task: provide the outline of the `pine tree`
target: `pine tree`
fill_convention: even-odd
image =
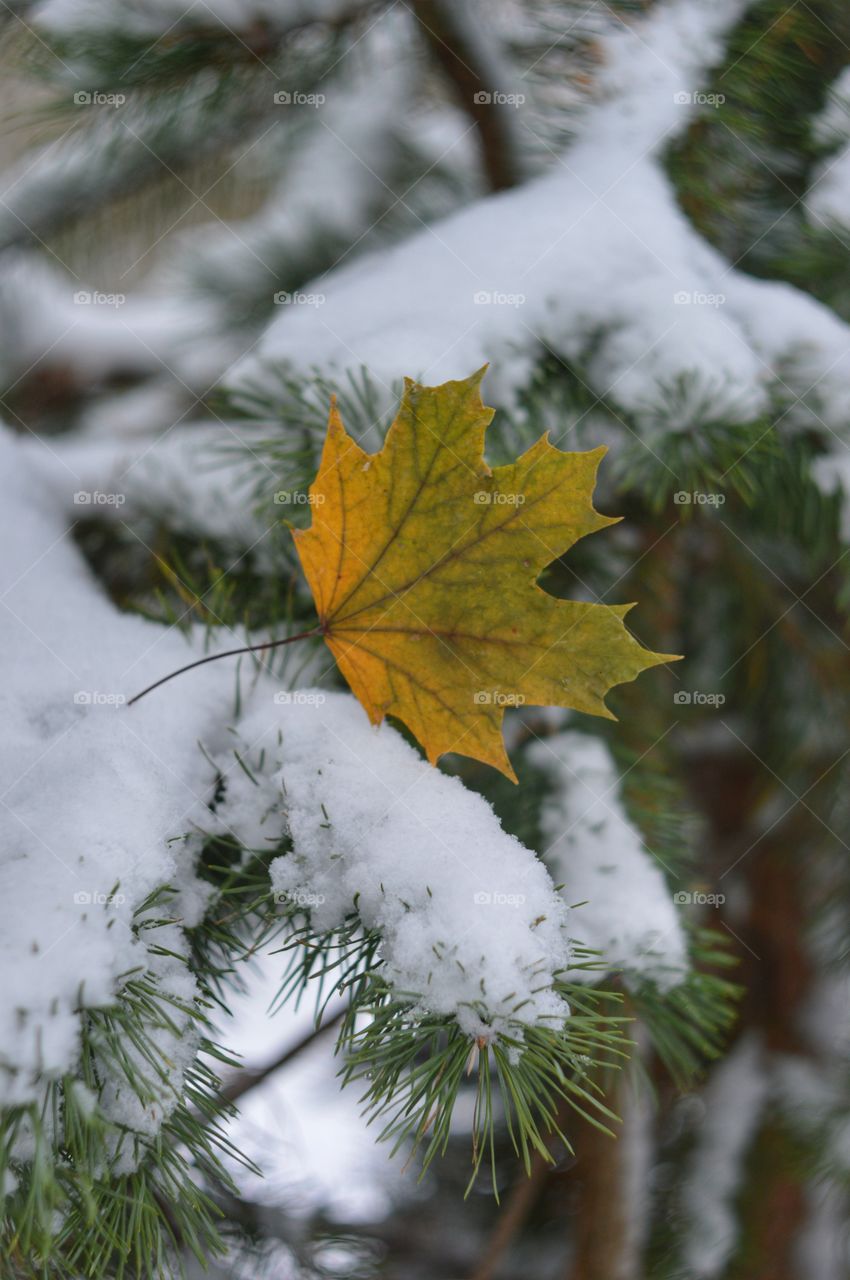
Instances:
[[[3,1276],[11,1280],[215,1277],[567,1277],[571,1280],[841,1280],[848,1275],[846,976],[848,729],[847,431],[850,352],[850,17],[838,0],[661,0],[588,6],[575,0],[264,3],[260,0],[21,0],[4,8],[7,136],[1,214],[3,625],[11,655],[4,755],[0,1141]],[[487,362],[488,463],[512,462],[545,432],[565,451],[606,447],[595,506],[623,520],[551,558],[540,585],[562,599],[637,604],[628,626],[647,648],[684,657],[611,693],[613,721],[550,708],[510,707],[504,729],[518,784],[460,751],[429,766],[403,723],[371,730],[323,642],[290,529],[307,527],[332,397],[357,443],[379,450],[409,376],[428,386],[469,376]],[[288,1192],[240,1113],[306,1061],[359,1101],[388,1157],[378,1214]],[[246,1062],[238,1012],[270,980],[272,1056]],[[251,648],[182,675],[128,708],[127,697],[199,658]],[[310,1145],[320,1117],[300,1117]]]

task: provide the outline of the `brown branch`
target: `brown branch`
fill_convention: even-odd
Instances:
[[[630,1227],[635,1208],[632,1200],[636,1189],[630,1186],[627,1161],[627,1128],[635,1122],[634,1103],[630,1107],[629,1082],[621,1076],[608,1094],[609,1104],[621,1115],[623,1127],[616,1137],[585,1123],[576,1125],[574,1143],[576,1160],[570,1174],[573,1194],[570,1218],[570,1240],[573,1246],[572,1257],[564,1274],[566,1280],[635,1280],[640,1273],[641,1243]]]
[[[413,0],[412,8],[433,55],[450,82],[458,104],[475,123],[481,148],[483,166],[492,191],[514,187],[524,178],[523,147],[516,125],[517,107],[501,100],[510,84],[497,50],[491,47],[482,28],[477,26],[458,0]]]
[[[287,1065],[309,1047],[340,1023],[347,1010],[347,1006],[343,1006],[317,1027],[313,1028],[275,1058],[262,1067],[254,1069],[245,1069],[234,1076],[221,1090],[222,1096],[227,1102],[234,1102],[262,1083],[273,1074]]]
[[[529,1174],[522,1177],[515,1185],[499,1217],[484,1254],[470,1280],[493,1280],[502,1256],[522,1229],[539,1198],[552,1166],[539,1152],[535,1152]]]

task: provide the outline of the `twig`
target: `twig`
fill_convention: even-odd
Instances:
[[[229,1102],[235,1102],[245,1094],[262,1083],[277,1071],[285,1066],[329,1031],[338,1025],[348,1009],[345,1004],[319,1026],[312,1029],[284,1051],[276,1058],[260,1068],[243,1070],[232,1078],[221,1090],[222,1097]]]
[[[485,36],[486,27],[476,24],[459,0],[413,0],[412,9],[437,61],[451,82],[459,105],[476,124],[481,147],[483,165],[492,190],[497,191],[518,185],[524,176],[522,139],[518,136],[515,108],[506,102],[510,74],[503,65],[499,51]]]
[[[521,1176],[513,1188],[499,1217],[484,1254],[470,1280],[492,1280],[496,1273],[500,1260],[516,1236],[520,1232],[537,1201],[553,1166],[541,1152],[534,1152],[530,1171],[527,1176]],[[561,1128],[567,1114],[567,1108],[561,1106],[556,1117],[557,1128]],[[553,1136],[548,1145],[552,1146],[556,1140]]]

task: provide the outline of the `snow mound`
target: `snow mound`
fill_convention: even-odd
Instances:
[[[161,885],[186,879],[180,845],[169,845],[205,807],[214,774],[196,745],[199,737],[213,736],[225,715],[231,687],[227,677],[184,682],[174,696],[128,711],[123,701],[151,676],[186,661],[186,643],[177,632],[119,612],[105,597],[74,546],[62,511],[28,465],[28,451],[6,433],[0,435],[0,472],[10,478],[0,508],[4,554],[0,568],[0,622],[4,652],[14,675],[2,690],[4,732],[0,755],[3,790],[0,800],[0,948],[5,972],[16,975],[0,995],[0,1105],[36,1099],[39,1080],[74,1070],[79,1047],[81,1010],[112,1004],[130,971],[149,971],[155,962],[131,928],[134,911]],[[182,984],[187,974],[176,960],[174,971],[157,960],[157,980]]]
[[[577,905],[570,918],[570,929],[581,942],[603,955],[609,968],[623,970],[627,977],[653,981],[662,988],[671,988],[684,978],[687,968],[687,946],[670,891],[658,866],[644,849],[640,835],[623,812],[618,796],[619,780],[609,753],[601,741],[572,731],[533,743],[528,752],[534,764],[548,772],[557,788],[542,809],[541,823],[548,846],[544,856],[568,904]]]
[[[781,375],[801,394],[817,379],[827,423],[844,422],[847,416],[850,331],[835,315],[795,288],[753,280],[736,271],[698,235],[679,208],[659,159],[664,145],[685,127],[700,97],[704,68],[717,53],[719,40],[745,7],[736,1],[702,6],[671,0],[601,41],[607,60],[580,138],[539,178],[512,191],[485,198],[412,236],[403,244],[335,270],[322,279],[323,307],[288,311],[273,322],[256,351],[236,364],[229,378],[236,387],[262,383],[266,364],[340,370],[364,366],[387,383],[403,372],[433,382],[464,376],[490,359],[496,399],[509,402],[547,349],[584,365],[594,390],[634,412],[643,412],[683,376],[692,380],[698,401],[708,387],[723,387],[724,405],[713,410],[744,421],[766,408],[768,387]],[[806,354],[806,367],[790,374],[784,365],[798,347]]]
[[[409,994],[428,1012],[453,1016],[469,1035],[489,1037],[518,1024],[561,1025],[570,1010],[552,986],[553,975],[568,966],[567,911],[541,861],[502,828],[486,800],[424,762],[390,725],[375,729],[352,696],[304,689],[279,707],[279,724],[270,727],[268,709],[255,710],[240,725],[241,736],[252,745],[252,758],[266,749],[263,803],[244,806],[254,787],[249,779],[235,779],[222,812],[229,829],[239,831],[247,816],[247,844],[263,837],[252,819],[258,811],[272,812],[277,795],[277,819],[268,818],[264,839],[288,830],[294,848],[271,864],[272,885],[282,902],[308,907],[316,930],[333,929],[356,909],[366,927],[380,930],[385,975],[399,993]]]
[[[47,31],[76,33],[79,29],[112,27],[141,36],[160,36],[180,28],[221,27],[236,33],[259,23],[267,23],[277,29],[318,21],[332,21],[340,16],[344,8],[341,0],[239,0],[205,0],[199,5],[178,0],[43,0],[35,6],[34,21]]]
[[[611,26],[598,40],[602,63],[579,138],[561,155],[544,146],[549,172],[515,190],[482,199],[408,237],[403,243],[344,260],[324,276],[302,287],[311,305],[284,305],[256,349],[240,357],[244,344],[212,339],[217,314],[210,300],[198,298],[194,274],[203,264],[231,282],[230,294],[265,278],[266,246],[296,244],[317,218],[346,238],[386,192],[372,171],[389,142],[385,116],[375,117],[372,78],[329,103],[318,145],[287,156],[287,175],[256,217],[238,223],[238,232],[211,225],[180,242],[161,295],[130,297],[118,307],[75,302],[76,284],[36,279],[26,254],[16,266],[8,297],[33,297],[18,324],[9,301],[7,362],[14,377],[48,352],[51,362],[66,359],[93,375],[125,369],[172,379],[171,393],[207,389],[228,363],[233,388],[264,386],[269,365],[275,369],[267,390],[278,393],[282,372],[302,379],[315,369],[335,377],[365,365],[385,385],[408,373],[428,382],[465,376],[489,359],[491,391],[497,403],[510,404],[548,349],[579,365],[595,392],[648,422],[683,379],[693,389],[691,405],[677,397],[684,429],[697,428],[703,414],[745,421],[766,410],[776,390],[803,398],[828,429],[843,435],[850,412],[850,327],[799,289],[742,275],[700,237],[680,209],[662,163],[664,149],[699,110],[723,110],[722,96],[705,79],[705,68],[720,54],[725,33],[746,8],[740,0],[697,6],[686,0],[663,0],[645,14]],[[89,163],[87,148],[76,161],[66,147],[16,177],[13,225],[64,191],[63,167]],[[811,216],[837,218],[846,207],[846,164],[838,156],[809,193]],[[91,0],[50,0],[37,11],[53,27],[106,11]],[[204,20],[230,22],[264,10],[237,0],[204,7]],[[825,117],[834,136],[847,120],[846,78],[839,79]],[[172,0],[149,0],[134,16],[157,23],[179,17]],[[447,136],[435,152],[435,162],[463,146],[464,132],[446,117]],[[273,6],[273,20],[301,20],[306,9]],[[167,412],[145,402],[139,411],[168,427]],[[519,119],[533,149],[533,111]],[[392,74],[379,92],[401,100]]]

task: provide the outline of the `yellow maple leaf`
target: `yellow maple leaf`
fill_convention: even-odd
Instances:
[[[457,751],[492,765],[516,781],[502,738],[503,710],[512,704],[556,705],[613,718],[602,698],[609,689],[670,658],[642,648],[621,621],[631,605],[608,606],[556,599],[536,585],[541,571],[585,535],[617,522],[594,511],[591,496],[604,447],[582,453],[562,453],[543,436],[515,462],[490,470],[483,457],[485,431],[494,414],[479,397],[483,369],[466,379],[428,388],[406,378],[401,405],[380,452],[368,455],[347,433],[333,403],[319,471],[310,491],[312,527],[294,532],[300,559],[317,607],[321,631],[347,681],[374,724],[391,714],[409,726],[433,764],[444,752]]]

